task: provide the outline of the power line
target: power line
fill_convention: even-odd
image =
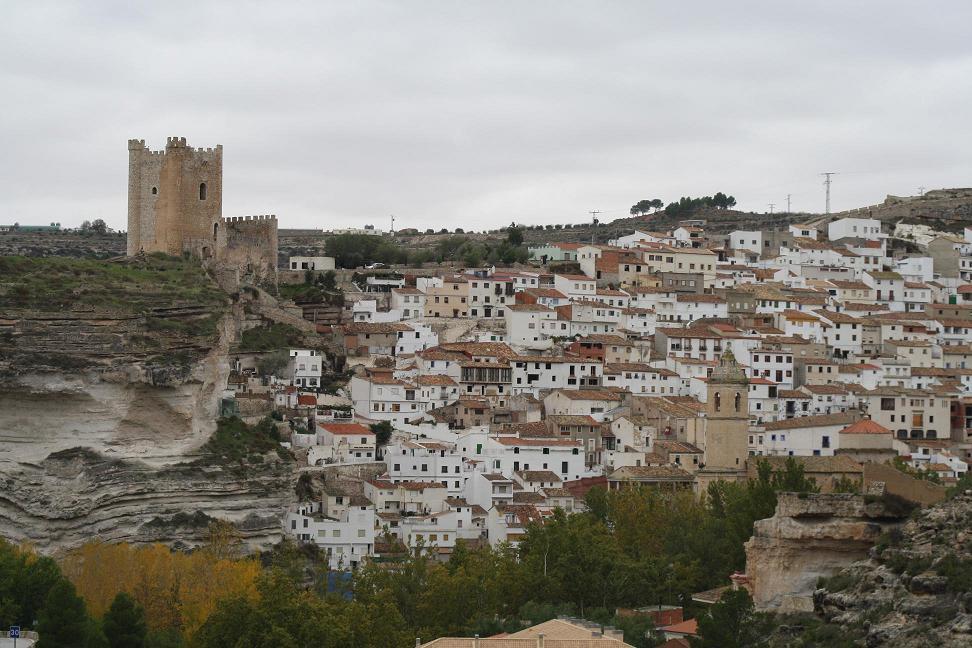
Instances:
[[[826,201],[825,214],[830,214],[830,190],[832,181],[831,176],[836,175],[838,172],[825,172],[820,174],[821,175],[825,176],[824,184],[826,189]]]

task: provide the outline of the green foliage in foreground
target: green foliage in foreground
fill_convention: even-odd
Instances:
[[[29,257],[14,256],[0,257],[0,306],[52,310],[82,306],[114,309],[125,313],[144,313],[159,305],[196,304],[221,309],[228,299],[195,260],[153,254],[142,258],[132,258],[117,262],[61,257]]]

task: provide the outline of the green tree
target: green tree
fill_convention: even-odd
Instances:
[[[393,428],[389,421],[381,421],[381,422],[370,425],[370,429],[376,436],[376,443],[378,447],[382,447],[388,444],[392,436]]]
[[[64,578],[52,587],[47,597],[44,607],[40,612],[38,631],[40,638],[37,644],[38,648],[74,648],[87,645],[89,633],[89,622],[84,601],[77,595],[74,585]]]
[[[765,617],[755,612],[752,599],[745,589],[726,591],[718,602],[705,613],[698,617],[698,637],[689,639],[693,648],[753,648],[766,645],[769,626]]]
[[[91,230],[97,234],[102,235],[106,234],[108,230],[106,223],[103,219],[95,219],[90,226]]]
[[[102,622],[102,629],[111,648],[144,648],[147,631],[144,611],[131,596],[121,591],[115,597]]]
[[[328,270],[321,276],[320,280],[321,286],[326,290],[334,290],[337,288],[336,281],[336,274],[334,270]]]
[[[512,223],[507,230],[507,242],[514,247],[518,247],[522,245],[524,240],[523,233],[523,229],[514,223]]]

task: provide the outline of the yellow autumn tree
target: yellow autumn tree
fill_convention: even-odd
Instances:
[[[226,556],[234,554],[232,535],[224,528],[214,529],[212,534],[218,541],[215,550],[204,549],[191,553],[173,551],[161,544],[136,547],[125,543],[115,544],[92,542],[64,555],[60,562],[64,574],[72,581],[94,616],[102,616],[118,592],[128,592],[145,610],[147,623],[151,629],[176,629],[188,640],[205,621],[220,598],[242,596],[250,600],[257,600],[256,579],[261,570],[259,563],[251,558],[234,559]]]

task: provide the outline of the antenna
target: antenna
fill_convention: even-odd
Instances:
[[[394,224],[395,220],[395,216],[392,214],[391,216],[390,214],[391,224],[391,233],[393,236],[395,232],[395,228]]]
[[[589,212],[592,216],[593,223],[591,241],[591,245],[595,245],[595,235],[596,229],[598,222],[597,215],[603,212],[597,210],[592,210]]]
[[[775,203],[770,203],[768,204],[769,208],[769,213],[772,214],[774,213]]]
[[[837,172],[825,172],[820,174],[821,175],[825,176],[824,184],[826,189],[826,205],[825,214],[830,214],[830,189],[832,181],[831,176],[837,174]]]
[[[792,213],[791,210],[791,194],[787,194],[786,198],[787,204],[787,214]]]

